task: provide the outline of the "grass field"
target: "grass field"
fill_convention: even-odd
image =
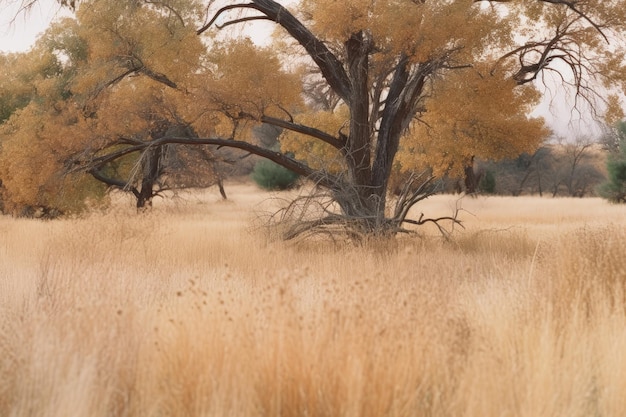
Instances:
[[[119,201],[109,212],[82,218],[46,222],[0,217],[0,416],[160,416],[479,416],[624,416],[626,409],[626,208],[595,199],[556,199],[487,197],[459,199],[455,196],[436,196],[420,207],[429,215],[448,215],[461,203],[465,229],[457,228],[448,242],[429,229],[417,236],[358,247],[339,242],[302,242],[292,245],[268,239],[256,218],[275,204],[249,184],[227,184],[230,201],[222,202],[214,190],[189,195],[174,201],[158,201],[151,213],[136,215],[130,202]]]

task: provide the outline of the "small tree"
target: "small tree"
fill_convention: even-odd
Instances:
[[[582,197],[585,191],[584,180],[586,175],[580,172],[585,160],[589,158],[594,142],[589,137],[577,137],[574,141],[566,143],[559,139],[559,147],[562,153],[563,162],[565,166],[565,171],[563,177],[563,182],[567,189],[568,196],[577,196]]]
[[[485,174],[480,184],[480,190],[488,194],[495,194],[496,190],[496,179],[495,175],[493,171],[489,169],[485,171]]]
[[[298,179],[299,175],[280,165],[269,160],[261,159],[256,164],[250,177],[262,188],[268,190],[285,190],[293,187]]]
[[[611,153],[607,161],[608,181],[601,186],[599,190],[600,195],[611,201],[619,203],[626,203],[626,122],[620,122],[615,129],[615,134],[617,146],[614,152]]]

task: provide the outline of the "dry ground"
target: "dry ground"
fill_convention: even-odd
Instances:
[[[286,245],[268,240],[253,218],[274,203],[249,184],[230,184],[231,201],[221,202],[214,190],[158,204],[151,214],[135,215],[129,202],[117,205],[108,213],[81,219],[44,222],[0,217],[0,416],[377,416],[623,416],[626,409],[626,207],[610,205],[599,199],[482,198],[461,200],[466,230],[457,228],[450,242],[443,241],[430,229],[421,236],[358,247],[340,243],[317,242]],[[436,196],[424,204],[425,213],[449,215],[459,203],[454,196]]]

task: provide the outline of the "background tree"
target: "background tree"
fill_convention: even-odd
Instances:
[[[606,152],[596,143],[584,138],[580,138],[567,141],[563,139],[561,142],[548,142],[542,145],[533,154],[525,153],[516,158],[493,161],[478,161],[477,166],[488,172],[492,172],[496,179],[495,193],[515,196],[524,194],[529,195],[537,194],[541,196],[548,194],[554,196],[569,196],[582,197],[596,195],[596,187],[606,179],[604,167],[606,163]]]
[[[31,215],[36,214],[53,216],[63,212],[74,212],[84,209],[86,200],[99,201],[104,197],[104,188],[83,175],[65,173],[65,156],[81,149],[83,144],[72,139],[74,130],[78,128],[88,131],[93,127],[91,122],[79,117],[80,111],[70,100],[69,83],[76,66],[81,59],[81,42],[67,43],[65,30],[57,26],[40,39],[31,51],[23,54],[12,54],[5,58],[3,96],[9,99],[2,101],[3,122],[0,126],[0,175],[5,211],[20,215]]]
[[[600,187],[600,194],[604,197],[611,201],[616,202],[626,203],[626,122],[622,121],[616,124],[614,132],[612,136],[616,145],[611,153],[607,162],[608,181]]]
[[[205,50],[192,27],[186,27],[182,17],[196,16],[193,2],[180,2],[178,11],[171,6],[164,9],[134,7],[134,2],[121,2],[110,8],[102,2],[93,2],[77,13],[77,19],[66,19],[52,26],[39,41],[34,51],[8,58],[15,62],[6,70],[15,81],[6,95],[14,101],[1,101],[3,113],[14,116],[3,125],[0,175],[4,177],[4,197],[11,211],[18,214],[30,206],[54,207],[59,211],[75,211],[84,208],[87,196],[93,201],[102,198],[105,185],[131,192],[136,196],[138,207],[148,206],[155,195],[170,189],[218,184],[225,197],[217,160],[205,145],[193,149],[174,145],[129,153],[118,159],[110,159],[98,164],[88,163],[101,152],[139,142],[146,143],[169,132],[193,137],[197,135],[176,110],[185,101],[176,95],[184,95],[176,86],[197,69],[201,55]],[[73,169],[77,162],[86,169]],[[104,185],[94,187],[94,179]],[[14,110],[28,105],[21,113]],[[142,26],[142,31],[136,31],[136,25]],[[87,179],[82,172],[92,174]],[[162,65],[160,58],[168,62]]]
[[[590,137],[579,136],[572,141],[566,142],[560,141],[557,147],[561,154],[561,159],[563,163],[563,168],[562,183],[566,188],[567,192],[570,196],[583,197],[588,191],[589,183],[598,178],[599,173],[594,172],[589,161],[593,155],[593,148],[595,143]]]

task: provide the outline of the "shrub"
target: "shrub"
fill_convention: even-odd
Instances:
[[[481,181],[480,185],[480,189],[484,192],[490,194],[494,194],[496,190],[496,180],[495,175],[492,170],[487,170],[484,176]]]
[[[617,134],[617,150],[610,156],[607,161],[608,181],[601,185],[598,191],[601,196],[613,202],[622,203],[626,203],[626,124],[622,122],[618,125]]]
[[[284,190],[293,187],[298,179],[299,175],[290,170],[279,165],[269,160],[263,159],[256,163],[252,172],[251,177],[261,188],[268,190]]]
[[[600,187],[599,192],[601,196],[613,202],[626,203],[626,152],[622,151],[618,157],[611,157],[607,163],[607,167],[609,180]]]

